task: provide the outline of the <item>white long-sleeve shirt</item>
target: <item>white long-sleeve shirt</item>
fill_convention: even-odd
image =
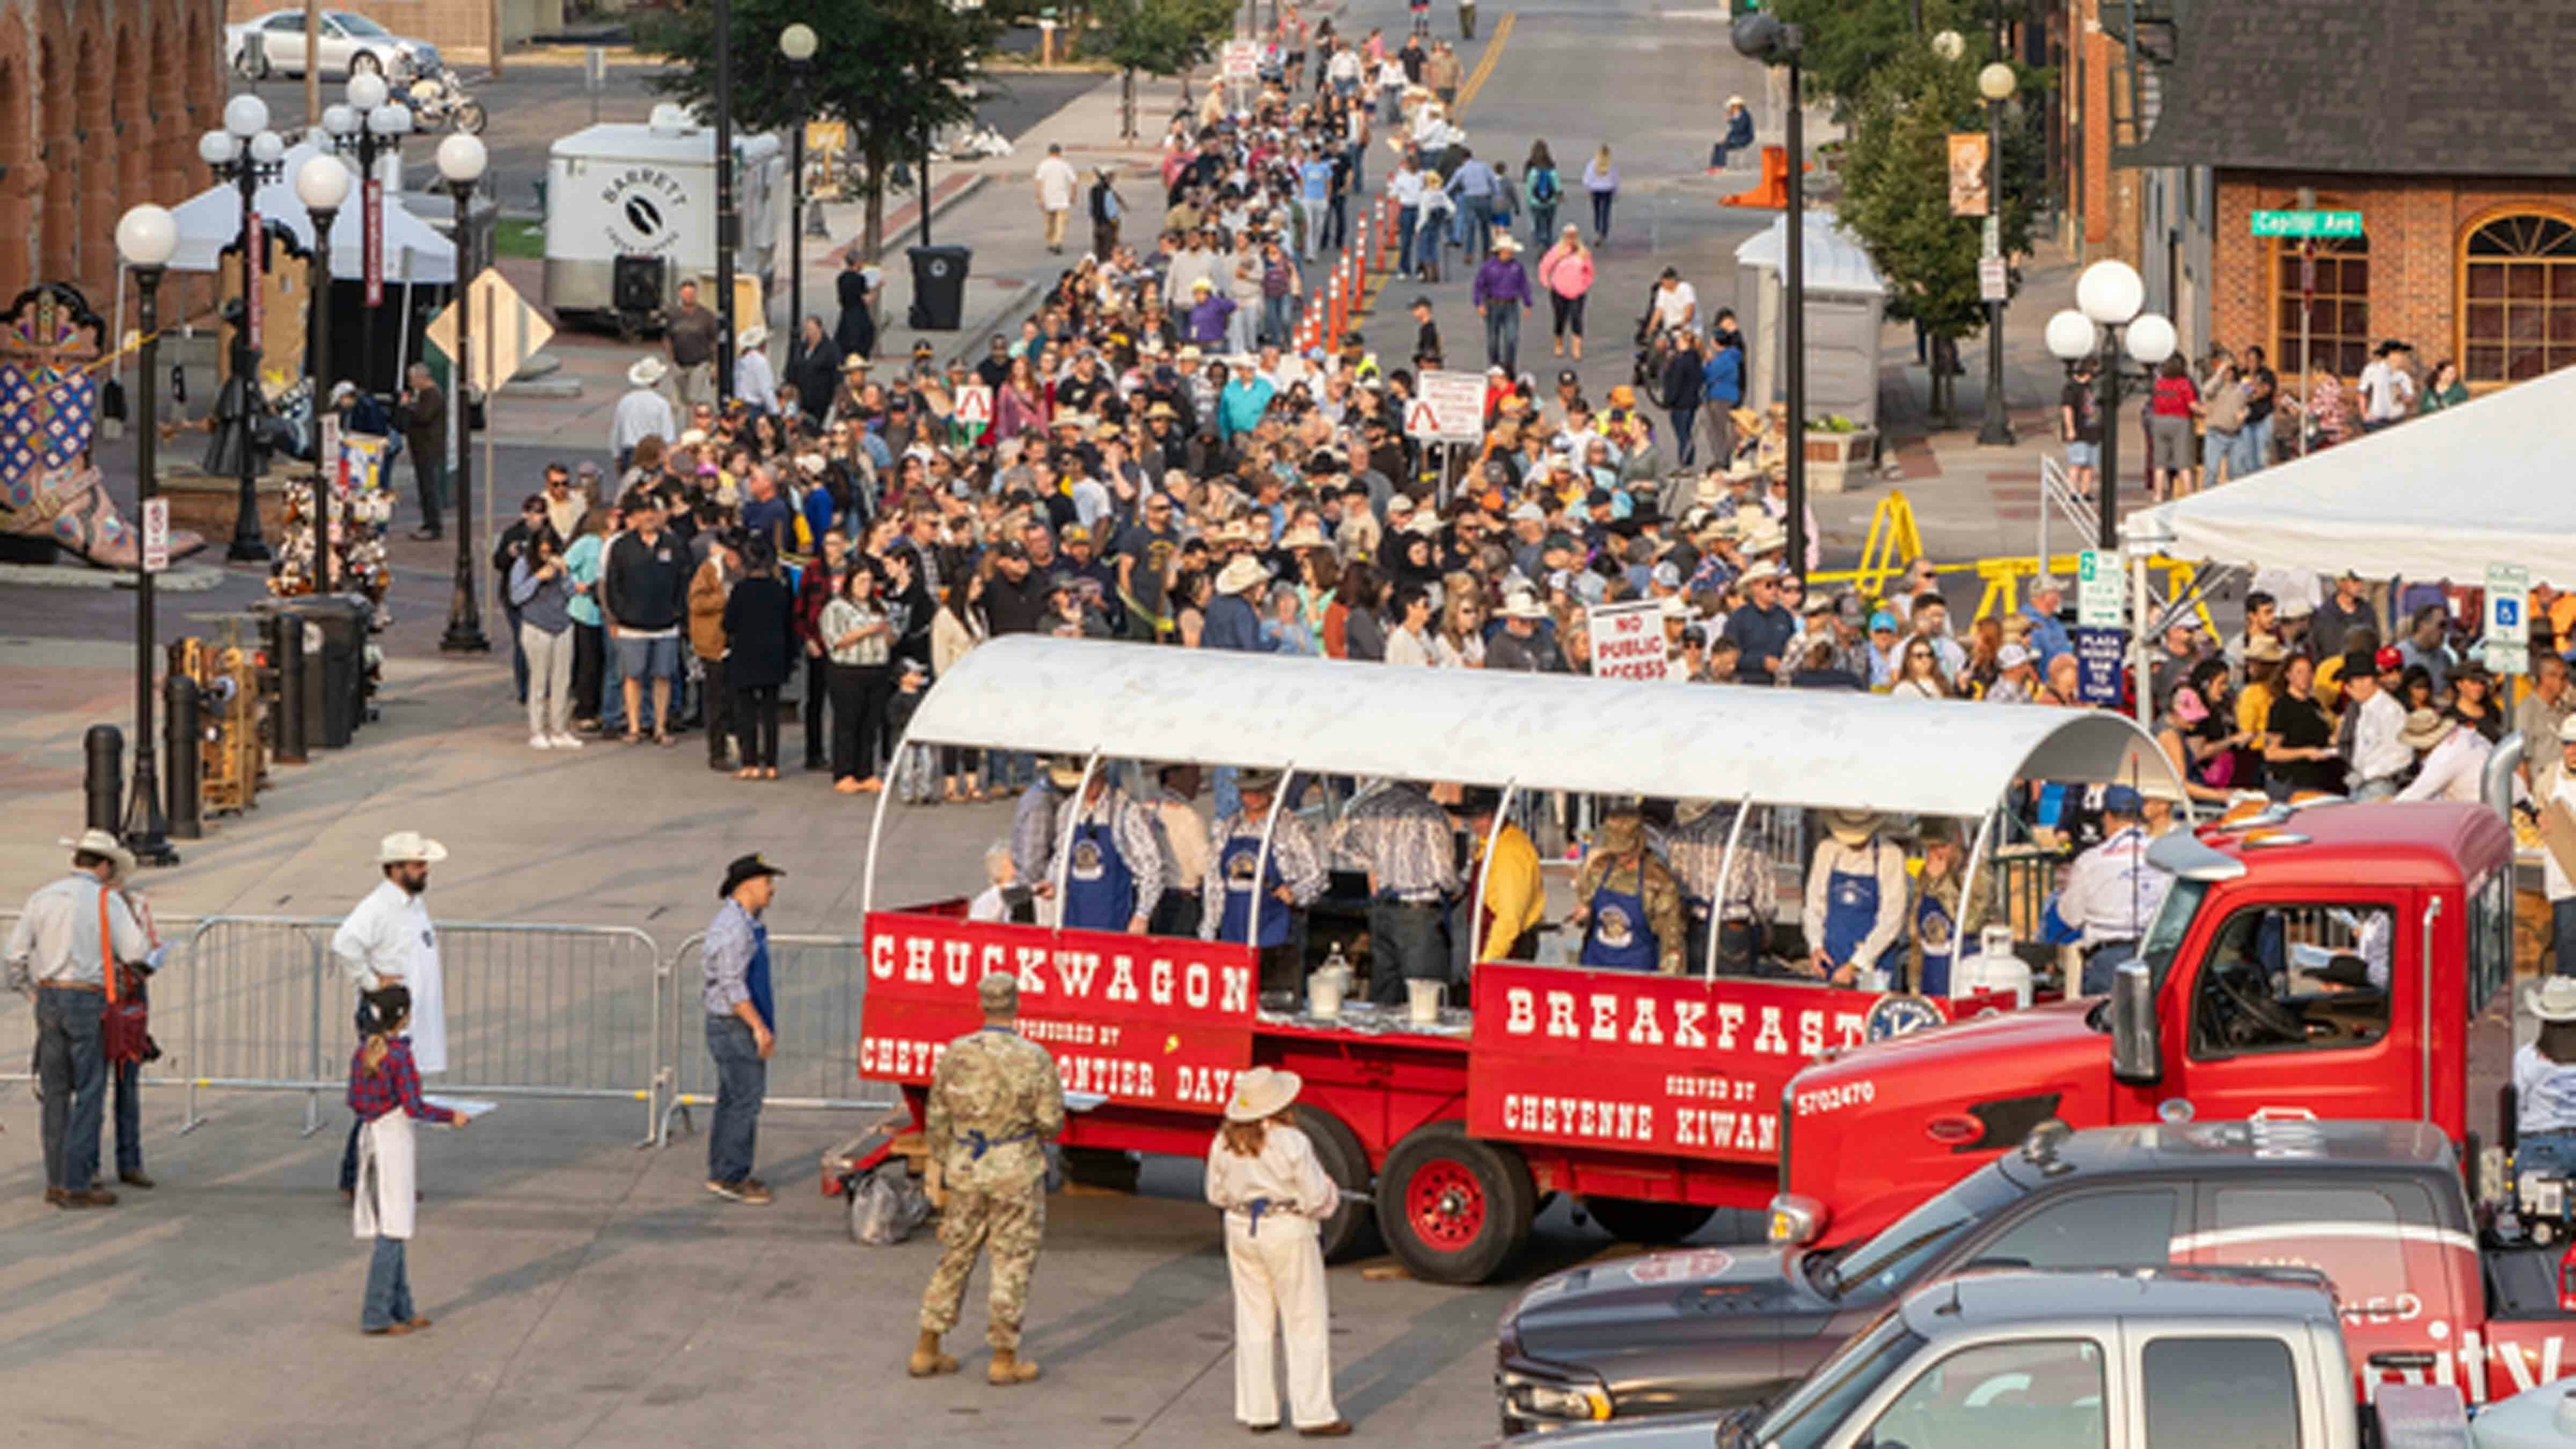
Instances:
[[[434,928],[422,899],[388,879],[383,881],[349,913],[331,939],[332,954],[354,989],[363,992],[397,981],[411,994],[411,1031],[416,1065],[423,1074],[443,1072],[447,1067],[443,975]]]
[[[1268,1200],[1267,1213],[1292,1214],[1318,1220],[1332,1216],[1340,1204],[1338,1188],[1320,1164],[1309,1138],[1299,1128],[1269,1124],[1261,1152],[1249,1158],[1238,1155],[1226,1146],[1221,1130],[1211,1144],[1205,1175],[1206,1200],[1227,1212],[1243,1211],[1255,1198]]]
[[[2493,746],[2481,734],[2469,725],[2454,722],[2450,732],[2425,758],[2421,772],[2396,798],[2401,801],[2442,800],[2475,804],[2480,799],[2483,771]]]
[[[746,404],[764,411],[775,412],[778,407],[774,371],[766,354],[758,349],[742,349],[736,355],[734,394]]]
[[[1870,930],[1853,952],[1850,963],[1863,973],[1875,969],[1882,955],[1901,938],[1910,893],[1904,849],[1881,840],[1853,848],[1830,836],[1817,844],[1807,877],[1802,917],[1803,934],[1811,949],[1823,946],[1833,873],[1874,874],[1878,883],[1877,915]]]
[[[99,896],[106,888],[87,871],[75,871],[37,890],[29,897],[9,935],[4,953],[9,988],[30,991],[44,982],[98,986],[105,982],[99,925]],[[107,930],[116,958],[129,963],[144,962],[151,945],[122,894],[107,890]]]
[[[2142,829],[2132,824],[2077,857],[2070,867],[2058,901],[2058,915],[2071,926],[2080,928],[2086,949],[2105,942],[2141,940],[2171,887],[2173,876],[2146,863],[2146,852],[2151,842]]]
[[[2400,739],[2407,711],[2384,689],[2361,704],[2352,735],[2350,779],[2355,788],[2371,780],[2394,780],[2412,761],[2412,752]]]
[[[638,387],[630,390],[620,398],[613,413],[610,443],[611,454],[622,456],[645,436],[658,436],[667,444],[676,441],[679,430],[673,409],[665,396],[651,389]]]

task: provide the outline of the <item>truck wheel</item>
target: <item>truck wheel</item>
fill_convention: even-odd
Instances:
[[[1377,1219],[1392,1252],[1417,1279],[1452,1284],[1478,1284],[1494,1278],[1526,1245],[1537,1195],[1525,1162],[1513,1148],[1467,1137],[1461,1123],[1450,1120],[1425,1125],[1407,1136],[1392,1150],[1379,1176]]]
[[[1582,1203],[1592,1218],[1618,1241],[1660,1246],[1679,1243],[1704,1226],[1715,1213],[1714,1207],[1624,1199],[1586,1197]]]
[[[1327,1174],[1343,1192],[1367,1193],[1373,1180],[1366,1153],[1355,1133],[1335,1115],[1319,1107],[1301,1107],[1298,1118]],[[1367,1203],[1346,1200],[1340,1208],[1320,1225],[1319,1238],[1323,1257],[1330,1263],[1368,1255],[1377,1249],[1375,1220]]]

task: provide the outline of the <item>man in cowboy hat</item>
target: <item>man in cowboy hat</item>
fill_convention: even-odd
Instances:
[[[422,1075],[442,1073],[447,1067],[443,975],[435,931],[422,899],[429,882],[431,866],[448,856],[440,843],[408,829],[383,836],[375,859],[383,879],[344,919],[331,940],[331,954],[358,997],[389,984],[403,984],[411,994],[413,1055]],[[356,1185],[359,1122],[354,1119],[340,1168],[340,1187],[344,1200],[353,1196]],[[361,1040],[368,1032],[362,1001],[356,1027]]]
[[[775,375],[765,350],[769,335],[766,325],[755,322],[738,333],[733,394],[736,400],[762,413],[777,413],[778,407]]]
[[[1471,290],[1472,302],[1485,323],[1486,351],[1489,365],[1500,366],[1508,376],[1517,374],[1517,352],[1522,316],[1533,306],[1534,298],[1528,275],[1518,260],[1520,244],[1507,230],[1492,238],[1492,251],[1475,272]]]
[[[1769,680],[1782,672],[1786,663],[1788,646],[1797,629],[1795,617],[1779,601],[1781,571],[1777,564],[1766,560],[1752,563],[1740,577],[1748,600],[1727,617],[1723,636],[1739,645],[1742,670],[1757,679]]]
[[[1093,771],[1086,788],[1082,763],[1072,757],[1060,757],[1047,766],[1044,780],[1022,799],[1027,822],[1015,815],[1014,846],[1017,857],[1023,826],[1043,817],[1049,836],[1040,870],[1027,874],[1036,897],[1053,899],[1060,878],[1063,892],[1058,924],[1071,929],[1142,934],[1153,915],[1169,878],[1153,814],[1119,789],[1107,769]],[[1074,811],[1069,824],[1063,817],[1067,807]],[[1075,791],[1082,791],[1078,805],[1072,803]]]
[[[647,355],[640,358],[627,370],[630,390],[619,399],[612,416],[610,447],[621,475],[629,466],[634,446],[645,436],[655,436],[667,442],[677,439],[680,429],[670,402],[658,389],[668,369],[659,357]]]
[[[1822,812],[1828,835],[1815,846],[1806,883],[1801,925],[1811,952],[1800,973],[1867,990],[1886,990],[1888,974],[1881,961],[1901,940],[1910,884],[1903,849],[1881,839],[1881,817],[1874,811],[1833,809]]]
[[[1548,635],[1549,615],[1533,591],[1526,589],[1508,589],[1499,616],[1504,626],[1487,641],[1485,668],[1498,670],[1539,673],[1563,672],[1566,664]]]
[[[767,1186],[751,1175],[768,1062],[774,1050],[777,1020],[764,912],[775,896],[774,878],[785,873],[753,852],[730,862],[719,888],[720,909],[702,937],[702,1002],[705,1012],[705,1037],[719,1084],[709,1131],[707,1190],[720,1197],[757,1206],[772,1201]]]
[[[1201,939],[1239,944],[1250,941],[1258,947],[1261,992],[1295,994],[1302,985],[1302,946],[1305,934],[1304,912],[1322,893],[1329,879],[1324,858],[1306,822],[1292,810],[1279,810],[1265,860],[1262,841],[1283,779],[1279,770],[1240,771],[1234,786],[1240,805],[1216,819],[1207,837],[1209,866],[1202,881]],[[1256,896],[1259,917],[1254,935]]]
[[[2174,877],[2146,862],[2150,838],[2141,821],[2145,803],[2139,791],[2127,785],[2110,785],[2102,792],[2102,841],[2078,856],[2070,866],[2055,909],[2067,927],[2080,931],[2083,962],[2079,990],[2086,995],[2109,993],[2119,964],[2134,957],[2146,929],[2160,908]]]
[[[1582,932],[1580,964],[1591,968],[1680,974],[1686,935],[1679,886],[1669,869],[1647,849],[1642,813],[1632,801],[1612,805],[1601,825],[1574,888],[1575,905],[1567,925]]]
[[[2475,804],[2480,798],[2483,773],[2493,745],[2466,720],[2422,707],[2411,712],[2399,739],[2423,759],[2416,779],[2395,795],[2398,801],[2447,800]]]
[[[104,1013],[114,962],[143,962],[151,948],[146,933],[113,883],[131,873],[135,860],[110,832],[91,828],[72,841],[71,872],[34,892],[26,901],[1,953],[9,987],[32,998],[36,1027],[36,1069],[42,1095],[42,1146],[47,1202],[68,1210],[113,1205],[117,1196],[96,1181],[108,1075]]]
[[[965,1289],[979,1251],[991,1254],[988,1338],[992,1353],[987,1382],[1002,1387],[1038,1378],[1040,1366],[1017,1355],[1029,1283],[1044,1232],[1044,1146],[1062,1131],[1065,1113],[1060,1070],[1045,1049],[1016,1033],[1017,977],[997,970],[982,977],[976,988],[983,1026],[951,1041],[937,1062],[924,1119],[928,1190],[941,1210],[941,1255],[924,1295],[908,1372],[916,1378],[955,1372],[958,1360],[941,1350],[941,1338],[958,1323]]]
[[[1711,929],[1718,931],[1717,969],[1732,974],[1750,974],[1756,969],[1775,909],[1776,871],[1756,831],[1736,831],[1736,804],[1695,799],[1677,802],[1674,827],[1664,835],[1671,868],[1681,891],[1686,922],[1685,974],[1707,968]],[[1736,844],[1732,865],[1726,863],[1730,838]],[[1721,892],[1720,872],[1728,876]]]
[[[1219,572],[1215,582],[1215,593],[1207,607],[1201,642],[1201,648],[1270,653],[1273,643],[1262,636],[1258,611],[1250,598],[1269,582],[1270,572],[1252,552],[1236,554]]]
[[[2537,983],[2522,999],[2539,1026],[2535,1040],[2516,1048],[2510,1070],[2517,1103],[2515,1174],[2518,1180],[2532,1175],[2561,1179],[2576,1175],[2576,978],[2560,973]],[[2384,974],[2373,978],[2373,984],[2384,986]]]

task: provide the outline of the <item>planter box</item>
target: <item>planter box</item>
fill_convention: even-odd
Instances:
[[[1875,430],[1864,429],[1849,433],[1823,433],[1810,430],[1804,436],[1807,486],[1814,493],[1840,493],[1846,491],[1852,479],[1868,468],[1876,440]]]

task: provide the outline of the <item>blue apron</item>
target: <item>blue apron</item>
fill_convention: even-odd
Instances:
[[[755,919],[753,923],[754,949],[746,970],[746,990],[765,1027],[775,1034],[778,1024],[774,1003],[768,947],[768,933],[765,923]]]
[[[1921,947],[1921,969],[1913,989],[1918,993],[1938,997],[1947,997],[1951,992],[1950,975],[1957,948],[1956,925],[1949,907],[1927,890],[1917,899],[1913,922],[1916,938]]]
[[[1649,971],[1657,969],[1660,959],[1659,940],[1648,927],[1641,891],[1627,892],[1612,889],[1607,883],[1609,875],[1605,873],[1604,884],[1596,890],[1590,903],[1590,919],[1581,955],[1580,965],[1610,969]]]
[[[1216,863],[1225,889],[1217,939],[1231,943],[1245,942],[1253,895],[1249,887],[1259,856],[1259,837],[1236,834],[1229,838]],[[1266,900],[1261,914],[1259,946],[1265,948],[1286,944],[1290,928],[1290,908],[1270,897],[1282,881],[1275,858],[1262,865],[1261,890]]]
[[[1881,842],[1873,838],[1871,857],[1872,871],[1866,874],[1834,869],[1828,880],[1828,905],[1824,927],[1824,949],[1830,961],[1837,967],[1850,962],[1854,953],[1876,925],[1880,902],[1880,884],[1875,871]]]
[[[1067,928],[1114,932],[1125,931],[1134,915],[1135,877],[1116,846],[1113,829],[1107,821],[1087,821],[1077,824],[1073,834],[1062,924]]]

